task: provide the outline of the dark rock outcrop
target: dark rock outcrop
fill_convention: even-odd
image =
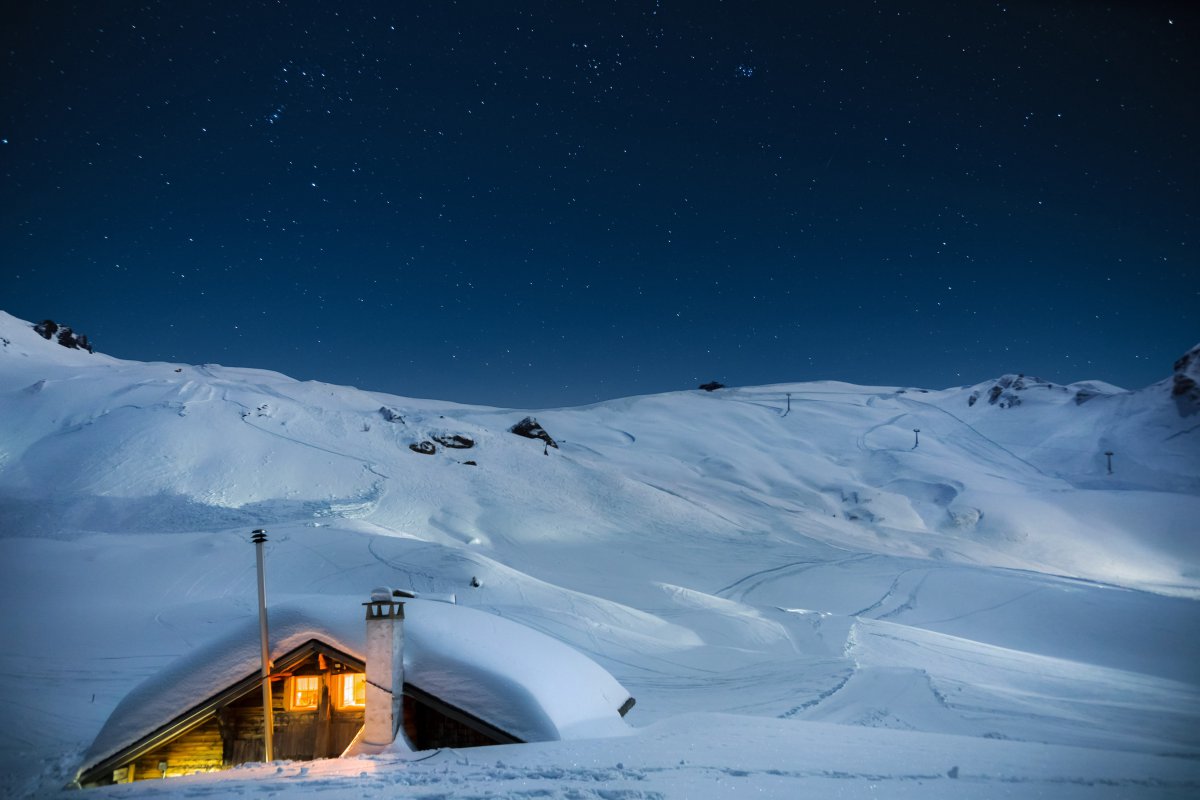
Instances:
[[[392,422],[398,422],[401,424],[406,424],[403,416],[396,410],[382,405],[379,410],[380,415],[387,421]]]
[[[1200,345],[1199,344],[1174,362],[1174,373],[1172,377],[1171,394],[1177,405],[1180,414],[1185,416],[1200,411]]]
[[[1019,393],[1035,388],[1052,389],[1056,388],[1054,384],[1035,377],[1028,377],[1023,374],[1012,375],[1008,374],[998,379],[994,385],[987,390],[986,394],[988,403],[1003,408],[1011,408],[1021,404],[1022,399]],[[969,406],[975,406],[982,394],[977,390],[970,395],[967,401]]]
[[[473,447],[475,443],[471,438],[464,435],[456,434],[434,434],[431,438],[437,443],[449,449],[468,449]]]
[[[48,319],[34,325],[34,330],[46,340],[50,340],[58,331],[58,325],[52,320]]]
[[[509,429],[511,433],[528,438],[542,440],[550,447],[558,448],[558,445],[545,429],[532,417],[526,417]]]
[[[725,385],[715,381],[712,382],[701,384],[698,388],[708,392],[712,392],[725,387]]]
[[[90,353],[94,352],[94,348],[89,341],[87,335],[82,334],[76,335],[70,327],[57,325],[53,320],[47,319],[34,325],[34,331],[47,340],[57,339],[58,344],[68,348],[84,350]]]
[[[422,441],[420,442],[409,444],[409,449],[417,453],[427,455],[432,455],[436,453],[436,447],[432,442],[426,441]]]

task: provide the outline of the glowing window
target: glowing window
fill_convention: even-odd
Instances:
[[[336,677],[335,705],[339,708],[365,708],[365,673],[344,673]]]
[[[291,679],[292,683],[288,697],[290,710],[312,710],[317,708],[320,690],[320,676],[313,675],[309,676],[295,676]]]

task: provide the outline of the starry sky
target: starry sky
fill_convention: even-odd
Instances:
[[[1200,13],[1188,2],[710,2],[703,0],[494,2],[28,2],[5,9],[0,90],[0,308],[28,320],[52,318],[90,336],[99,351],[123,358],[248,366],[410,396],[529,408],[573,405],[718,381],[734,386],[821,379],[942,389],[1019,371],[1059,382],[1097,378],[1135,389],[1167,376],[1174,359],[1200,340],[1200,274],[1196,240],[1200,195]]]

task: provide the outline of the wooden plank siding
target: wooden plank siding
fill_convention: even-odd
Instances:
[[[337,709],[331,701],[334,675],[358,670],[313,652],[310,657],[291,666],[287,675],[272,677],[273,755],[276,760],[309,760],[340,756],[363,725],[364,710],[360,708]],[[161,746],[143,754],[125,766],[132,766],[132,781],[147,780],[221,769],[244,763],[263,761],[263,716],[260,692],[251,691],[216,709],[213,717]],[[316,710],[289,710],[286,695],[289,678],[296,675],[316,675],[320,677],[320,699]],[[166,765],[165,774],[159,765],[164,761]]]
[[[272,680],[273,737],[274,757],[278,760],[307,760],[340,756],[364,722],[363,709],[335,709],[329,701],[329,676],[327,672],[322,683],[322,702],[316,711],[287,711],[285,694],[286,680]],[[229,766],[263,759],[263,710],[258,695],[242,697],[219,712],[230,747],[226,755]]]
[[[140,757],[133,765],[133,780],[146,780],[219,770],[224,768],[223,745],[218,719],[213,718],[189,732]],[[165,775],[159,765],[165,763]]]
[[[405,695],[403,699],[403,722],[404,732],[414,750],[427,750],[445,747],[458,748],[494,745],[507,742],[489,736],[459,720],[455,719],[420,701],[410,695]]]

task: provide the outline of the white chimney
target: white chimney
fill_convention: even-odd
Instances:
[[[403,682],[403,603],[397,602],[389,588],[377,588],[372,591],[370,602],[363,604],[366,608],[366,678],[365,716],[362,742],[376,746],[390,745],[394,740],[401,723]]]

